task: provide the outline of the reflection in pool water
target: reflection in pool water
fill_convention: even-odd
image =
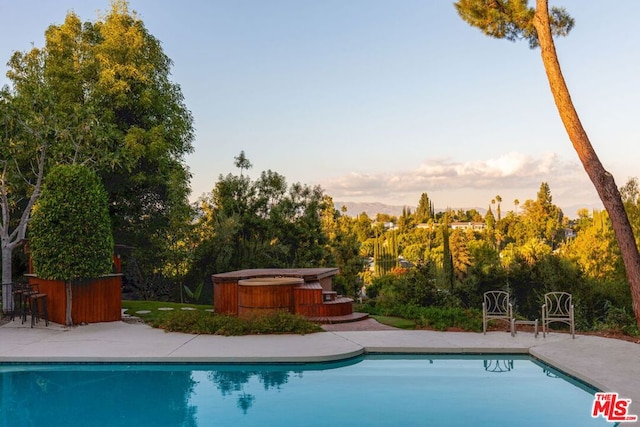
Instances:
[[[582,426],[611,424],[590,417],[594,391],[550,368],[527,357],[511,356],[368,356],[333,363],[250,365],[241,364],[193,365],[154,364],[114,365],[91,364],[7,365],[0,367],[1,388],[0,425],[5,426],[201,426],[251,425],[270,426],[388,426],[392,425],[501,426]]]

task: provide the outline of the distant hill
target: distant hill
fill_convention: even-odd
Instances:
[[[371,218],[375,218],[378,213],[385,214],[398,217],[398,216],[402,215],[403,208],[408,207],[414,213],[418,206],[398,205],[389,205],[378,202],[338,202],[340,201],[334,203],[335,209],[341,211],[342,207],[346,206],[347,210],[346,214],[353,217],[357,216],[364,212]],[[466,210],[475,209],[482,215],[486,214],[486,209],[475,207],[477,208],[450,208],[454,210],[462,209]],[[444,211],[446,209],[441,209],[435,208],[436,213]]]
[[[375,218],[378,213],[391,215],[392,216],[400,216],[405,206],[389,205],[377,202],[334,202],[335,209],[341,212],[344,205],[347,209],[346,215],[355,217],[364,212],[371,218]],[[414,206],[408,206],[412,212],[417,208]]]
[[[416,206],[389,205],[378,202],[334,202],[335,209],[341,211],[342,206],[346,206],[347,210],[346,214],[351,217],[355,217],[364,212],[371,218],[375,218],[378,213],[386,214],[397,217],[401,215],[405,206],[411,209],[411,212],[415,212]],[[572,219],[577,217],[577,211],[581,208],[587,208],[590,212],[594,209],[603,210],[603,207],[596,204],[587,204],[583,205],[574,205],[561,207],[565,216]],[[460,209],[467,210],[476,209],[482,215],[486,215],[487,208],[472,207],[450,208],[455,211]],[[436,208],[435,212],[441,212],[445,210]]]

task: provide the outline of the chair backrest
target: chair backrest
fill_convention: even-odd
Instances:
[[[487,315],[493,316],[500,315],[509,316],[510,314],[509,306],[510,302],[510,297],[508,292],[504,291],[489,291],[484,293],[484,306]]]
[[[544,295],[546,317],[552,319],[570,319],[572,308],[572,296],[570,293],[562,292],[549,292]]]

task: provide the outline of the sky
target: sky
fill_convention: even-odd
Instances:
[[[514,200],[535,199],[541,182],[549,183],[553,200],[571,218],[580,207],[601,208],[601,203],[565,132],[552,99],[539,51],[529,49],[528,43],[491,39],[459,18],[451,0],[268,0],[129,0],[130,5],[173,62],[171,79],[181,87],[186,106],[193,114],[195,131],[194,152],[185,159],[191,171],[192,201],[211,190],[221,175],[240,173],[233,162],[242,149],[253,165],[248,176],[255,178],[268,169],[286,176],[287,182],[318,185],[337,202],[375,202],[416,207],[422,193],[427,193],[436,208],[488,208],[498,194],[502,199],[503,212],[514,208]],[[568,37],[555,40],[560,62],[580,118],[602,163],[621,187],[629,178],[640,176],[636,166],[640,158],[640,33],[635,29],[640,7],[638,0],[619,0],[613,3],[596,0],[550,0],[550,6],[564,6],[577,23]],[[68,11],[74,11],[84,21],[96,21],[99,12],[109,10],[109,0],[0,0],[0,84],[6,84],[6,63],[13,52],[43,46],[46,27],[63,22]]]

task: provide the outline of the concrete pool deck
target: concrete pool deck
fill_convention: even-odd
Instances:
[[[640,416],[640,344],[594,336],[578,335],[573,340],[569,334],[552,333],[543,338],[541,334],[536,338],[533,333],[519,332],[514,338],[507,332],[476,333],[396,330],[364,331],[333,331],[303,335],[259,335],[235,337],[170,333],[141,324],[130,324],[122,322],[99,323],[69,328],[52,323],[46,328],[42,322],[33,328],[16,321],[0,325],[0,363],[15,362],[158,362],[170,363],[243,362],[318,362],[339,360],[369,353],[528,354],[603,391],[617,392],[621,398],[633,399],[629,413]]]

